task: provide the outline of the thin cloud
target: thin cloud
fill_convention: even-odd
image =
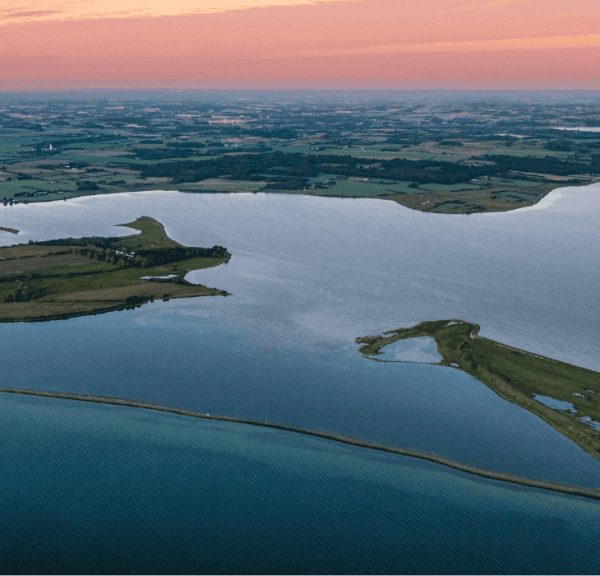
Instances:
[[[66,20],[83,20],[105,18],[121,18],[144,17],[175,16],[190,14],[207,14],[257,8],[276,7],[286,7],[308,5],[313,6],[343,2],[360,2],[365,0],[172,0],[165,2],[161,0],[103,0],[99,2],[82,2],[78,0],[32,0],[1,0],[9,9],[0,10],[0,26],[5,25],[39,21]],[[23,4],[29,5],[36,10],[23,10]]]
[[[465,41],[459,42],[440,42],[421,44],[407,44],[379,45],[356,48],[340,48],[317,50],[305,50],[282,53],[276,56],[280,58],[295,57],[304,58],[308,57],[333,56],[384,55],[406,53],[430,53],[453,52],[477,52],[493,50],[546,50],[554,48],[600,48],[600,34],[554,36],[504,39],[498,40]]]
[[[452,11],[452,12],[461,11],[467,11],[474,10],[482,8],[488,8],[497,6],[501,6],[509,4],[522,3],[529,2],[532,0],[499,0],[499,1],[482,4],[477,4],[456,8],[449,10],[442,10],[442,13]]]
[[[51,15],[56,14],[60,14],[64,12],[61,10],[41,10],[23,11],[9,10],[5,10],[1,12],[6,15],[2,18],[8,17],[9,18],[19,18],[38,17]]]

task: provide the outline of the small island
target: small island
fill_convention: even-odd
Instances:
[[[226,248],[219,246],[208,248],[186,247],[168,237],[162,224],[150,217],[144,216],[134,222],[121,225],[141,231],[138,235],[126,237],[95,237],[58,239],[0,248],[0,322],[33,322],[68,318],[132,308],[157,299],[165,300],[189,297],[227,295],[225,291],[189,283],[183,278],[189,271],[217,266],[232,258]]]
[[[10,233],[16,235],[19,233],[19,230],[11,228],[0,226],[0,231],[2,231]]]
[[[520,406],[537,415],[594,457],[600,460],[600,373],[534,354],[478,336],[480,326],[461,320],[442,320],[421,323],[411,328],[390,331],[378,336],[356,338],[356,343],[361,344],[360,352],[374,360],[380,355],[383,347],[399,340],[428,336],[434,339],[442,359],[439,364],[461,370],[475,377],[503,398]]]

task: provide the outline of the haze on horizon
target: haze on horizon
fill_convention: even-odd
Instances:
[[[426,0],[419,5],[381,0],[199,0],[87,0],[4,0],[0,12],[0,89],[14,89],[20,85],[33,88],[60,84],[65,87],[129,86],[166,87],[177,81],[192,87],[206,87],[215,82],[232,87],[276,87],[296,82],[295,87],[369,87],[600,88],[600,12],[588,0],[575,0],[567,6],[554,0]]]

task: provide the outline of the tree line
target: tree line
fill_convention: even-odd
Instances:
[[[310,155],[299,153],[286,153],[277,151],[272,153],[224,156],[202,161],[185,160],[153,165],[132,164],[131,168],[140,171],[142,177],[170,177],[173,183],[195,182],[210,178],[225,177],[234,180],[264,181],[268,186],[270,178],[279,176],[281,181],[290,180],[290,188],[294,189],[300,185],[299,179],[315,177],[322,173],[334,173],[340,175],[449,185],[467,182],[485,175],[502,175],[511,171],[516,171],[562,175],[600,173],[600,155],[593,155],[591,163],[559,159],[554,156],[538,157],[520,157],[508,155],[487,155],[472,159],[491,161],[495,165],[477,166],[448,161],[395,159],[386,160],[359,158],[346,155]]]

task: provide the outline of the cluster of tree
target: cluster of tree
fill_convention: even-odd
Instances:
[[[217,245],[211,248],[189,247],[180,247],[137,250],[135,256],[130,256],[118,247],[119,237],[88,237],[77,239],[71,238],[42,241],[29,241],[29,245],[54,246],[64,246],[69,248],[65,251],[52,254],[55,255],[74,252],[91,259],[101,261],[122,267],[149,267],[166,264],[196,257],[224,258],[228,255],[227,248]]]
[[[295,130],[288,128],[281,128],[277,129],[255,129],[244,131],[244,134],[257,137],[290,140],[298,138],[298,134]]]
[[[87,247],[89,245],[104,249],[109,248],[116,244],[121,239],[117,237],[101,237],[91,236],[93,237],[71,238],[56,239],[43,241],[37,241],[29,240],[28,245],[51,246],[74,246]]]
[[[212,160],[172,162],[154,165],[131,165],[132,169],[140,170],[142,177],[170,177],[174,183],[191,182],[223,176],[237,180],[251,180],[264,181],[273,189],[265,174],[283,176],[287,179],[316,177],[319,173],[335,173],[339,175],[425,183],[453,184],[466,182],[484,175],[502,174],[511,171],[543,173],[558,175],[600,173],[599,163],[594,156],[591,164],[581,162],[563,161],[552,156],[542,157],[520,157],[508,155],[487,155],[476,159],[494,162],[494,166],[475,166],[446,161],[395,159],[385,160],[358,158],[350,156],[286,153],[277,151],[272,153],[220,156]],[[278,182],[276,188],[282,189]]]
[[[206,148],[205,144],[198,142],[173,142],[165,144],[167,147],[172,148],[182,149],[183,148],[195,148],[193,149]]]
[[[45,130],[41,124],[25,123],[18,121],[5,120],[3,123],[3,127],[7,128],[11,128],[17,130],[29,130],[41,132]]]
[[[78,181],[76,182],[77,190],[80,191],[94,191],[99,189],[98,185],[94,182],[88,181],[82,180],[84,181]]]
[[[491,167],[497,173],[512,171],[530,172],[563,176],[578,174],[596,174],[600,173],[600,163],[594,160],[594,155],[590,164],[565,160],[553,156],[539,157],[522,157],[506,155],[485,155],[480,159],[494,162],[497,166]]]
[[[153,160],[155,161],[173,158],[186,158],[199,155],[197,149],[185,148],[173,148],[169,147],[167,148],[135,148],[131,149],[132,153],[141,160]]]
[[[580,145],[576,147],[575,143],[568,140],[551,140],[546,143],[544,147],[545,149],[553,151],[561,151],[570,152],[575,149],[580,150],[583,148]]]
[[[192,258],[201,257],[224,258],[228,255],[227,248],[216,245],[211,248],[185,247],[181,247],[141,250],[137,251],[134,261],[134,265],[139,265],[143,267],[149,267],[167,264]]]
[[[43,287],[31,287],[20,280],[14,293],[8,295],[4,300],[6,302],[25,302],[43,297],[48,293],[48,289]]]
[[[452,184],[467,181],[490,172],[490,167],[474,167],[456,163],[432,160],[413,160],[401,159],[381,160],[332,155],[310,155],[298,153],[277,152],[262,154],[247,154],[232,156],[220,156],[213,160],[172,162],[156,165],[131,165],[132,169],[140,170],[142,177],[170,177],[174,183],[191,182],[222,176],[237,180],[266,180],[265,174],[281,175],[300,178],[316,177],[320,173],[336,173],[340,175],[414,181],[424,183],[432,183]]]

